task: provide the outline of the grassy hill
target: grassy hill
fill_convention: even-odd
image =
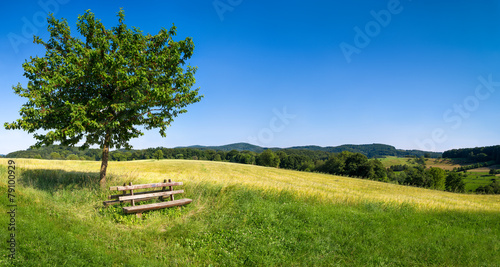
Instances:
[[[99,162],[83,161],[56,161],[16,159],[17,176],[16,199],[18,207],[16,218],[17,258],[15,264],[25,266],[53,265],[90,266],[128,265],[132,266],[187,265],[221,266],[320,265],[372,266],[377,265],[494,266],[500,262],[500,211],[500,196],[457,194],[336,176],[219,162],[178,160],[111,162],[109,168],[110,184],[156,182],[168,178],[184,182],[185,196],[194,200],[189,206],[145,213],[142,218],[122,214],[120,208],[102,208],[102,202],[110,192],[97,186]],[[0,201],[0,225],[8,226],[8,201],[4,196]],[[8,265],[6,242],[2,242],[1,265]],[[0,159],[0,176],[7,177],[7,159]],[[7,192],[6,178],[0,181],[0,191]],[[7,231],[0,231],[0,239],[7,240]]]

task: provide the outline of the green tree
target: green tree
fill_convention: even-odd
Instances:
[[[198,96],[199,89],[190,89],[195,83],[196,68],[185,66],[187,60],[193,55],[194,45],[191,38],[174,42],[176,27],[172,26],[169,30],[162,28],[157,35],[144,34],[137,28],[130,29],[124,23],[124,10],[118,12],[118,26],[107,29],[89,10],[77,18],[77,30],[84,40],[72,36],[67,21],[54,18],[52,14],[47,18],[50,37],[45,43],[39,36],[34,36],[34,42],[42,45],[46,48],[45,57],[35,57],[23,63],[24,75],[29,81],[25,88],[19,84],[13,87],[15,93],[29,100],[22,106],[20,112],[21,118],[14,122],[5,124],[5,129],[20,129],[33,133],[37,141],[34,147],[52,144],[57,141],[64,145],[73,146],[84,138],[83,149],[97,143],[102,148],[102,160],[100,172],[100,182],[104,187],[110,147],[121,147],[130,148],[129,139],[144,135],[136,126],[142,126],[146,129],[159,128],[160,135],[164,137],[166,129],[177,115],[186,112],[185,106],[200,101],[202,96]],[[42,134],[34,132],[41,129],[48,131]]]
[[[59,159],[61,158],[60,154],[56,152],[52,152],[50,155],[50,159]]]
[[[429,187],[433,189],[444,190],[445,190],[446,172],[446,171],[440,168],[435,167],[431,167],[428,171],[429,175]]]
[[[79,160],[79,157],[77,155],[73,154],[69,154],[66,158],[68,160]]]
[[[268,149],[264,151],[257,157],[257,164],[262,166],[273,167],[278,167],[280,162],[280,161],[279,157],[272,152],[272,150]]]
[[[456,172],[450,172],[446,178],[445,185],[447,191],[456,192],[464,192],[465,190],[465,185],[463,181],[463,176],[460,174]]]
[[[156,152],[155,150],[154,157],[154,158],[158,160],[163,159],[163,154],[162,150],[157,150]]]

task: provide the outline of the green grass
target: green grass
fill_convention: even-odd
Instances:
[[[397,165],[407,165],[412,166],[417,165],[414,163],[412,158],[396,157],[392,156],[388,156],[388,157],[381,158],[379,159],[386,168],[389,168],[390,166]]]
[[[97,187],[97,171],[88,171],[99,165],[83,162],[67,162],[26,160],[17,162],[16,166],[24,168],[18,173],[17,202],[18,206],[17,223],[18,257],[14,263],[7,259],[6,241],[1,243],[0,265],[37,266],[160,266],[164,265],[197,266],[336,266],[497,266],[500,261],[500,211],[500,197],[456,194],[410,187],[405,187],[363,180],[235,164],[170,160],[112,163],[110,184],[116,185],[125,182],[159,181],[161,175],[185,182],[183,197],[192,198],[193,202],[187,206],[144,213],[142,218],[123,214],[120,207],[102,208],[102,202],[110,192]],[[7,226],[7,198],[0,199],[0,225]],[[6,163],[0,165],[0,177],[6,177]],[[6,192],[6,179],[1,179],[0,192]],[[7,240],[6,231],[1,230],[0,239]],[[340,184],[346,191],[332,185]],[[347,198],[345,194],[352,194],[353,198]]]
[[[468,192],[474,192],[478,187],[488,185],[492,183],[491,179],[499,179],[499,177],[494,175],[491,175],[487,172],[473,172],[469,171],[465,174],[467,175],[464,179],[465,186],[465,190]]]
[[[441,168],[445,170],[452,170],[456,167],[462,166],[456,162],[461,162],[463,161],[452,159],[444,159],[430,158],[426,158],[425,161],[427,168],[433,167],[437,167]],[[383,158],[379,159],[386,168],[388,168],[393,165],[401,165],[416,166],[417,164],[415,163],[413,158],[406,158],[390,156]]]

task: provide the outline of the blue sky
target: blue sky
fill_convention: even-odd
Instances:
[[[124,7],[127,26],[137,26],[146,33],[156,34],[162,27],[169,28],[174,22],[178,29],[177,40],[192,37],[196,46],[190,65],[198,67],[196,86],[205,97],[200,102],[188,107],[188,112],[179,116],[167,131],[167,137],[162,139],[157,130],[147,131],[145,135],[130,142],[135,148],[168,147],[195,145],[220,145],[237,142],[245,142],[268,147],[285,147],[301,145],[334,146],[344,144],[384,143],[403,149],[416,149],[442,151],[453,148],[498,145],[500,137],[500,38],[500,1],[425,1],[421,0],[341,1],[274,1],[223,0],[191,1],[111,1],[42,0],[38,1],[9,1],[1,4],[2,10],[0,34],[0,75],[1,105],[0,122],[11,122],[20,117],[18,111],[26,100],[15,95],[10,87],[18,83],[26,84],[21,64],[31,56],[44,56],[43,48],[32,44],[33,32],[47,40],[46,23],[41,18],[51,11],[58,18],[65,18],[76,35],[76,17],[90,8],[108,28],[116,25],[119,8]],[[36,142],[27,132],[5,130],[0,128],[0,155],[27,148]]]

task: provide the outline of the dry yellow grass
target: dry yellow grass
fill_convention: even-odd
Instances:
[[[350,178],[330,175],[295,171],[249,165],[219,162],[183,160],[143,160],[145,161],[110,162],[107,173],[126,181],[131,181],[135,184],[161,181],[168,178],[186,183],[194,183],[205,182],[219,184],[223,186],[242,185],[261,190],[288,190],[299,196],[316,196],[320,200],[335,203],[355,203],[375,201],[389,204],[400,203],[409,203],[420,209],[427,210],[495,211],[500,211],[500,196],[494,195],[459,194],[413,187],[403,186],[367,180]],[[15,159],[17,168],[30,169],[58,169],[66,171],[76,171],[98,173],[100,166],[100,162],[86,161],[57,161],[26,159]],[[1,164],[7,164],[7,159],[0,159]]]
[[[428,168],[432,167],[436,167],[441,168],[445,170],[453,170],[453,168],[458,168],[462,166],[458,164],[454,164],[450,159],[426,159],[426,165]]]

